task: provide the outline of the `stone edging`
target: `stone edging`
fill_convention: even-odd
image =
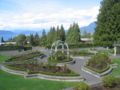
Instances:
[[[110,64],[110,68],[106,71],[102,73],[101,74],[89,69],[84,66],[83,68],[82,66],[82,71],[86,72],[98,78],[99,78],[110,73],[113,69],[111,65]]]
[[[1,65],[1,70],[3,70],[4,71],[12,74],[24,76],[24,78],[36,78],[48,80],[56,81],[60,81],[73,82],[77,82],[84,81],[84,79],[79,76],[73,77],[67,76],[69,77],[61,76],[55,76],[40,74],[27,74],[27,72],[14,70],[8,68],[3,65]]]

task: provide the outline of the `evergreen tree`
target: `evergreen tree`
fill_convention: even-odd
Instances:
[[[70,27],[67,33],[66,40],[69,44],[76,44],[80,42],[80,32],[79,25],[75,23],[72,25],[70,25]]]
[[[60,30],[59,26],[57,26],[56,33],[56,40],[61,40],[60,34]]]
[[[38,33],[36,33],[34,37],[34,43],[36,46],[39,45],[40,39]]]
[[[47,44],[50,45],[55,41],[56,41],[56,34],[55,27],[51,27],[50,30],[47,35]]]
[[[31,46],[35,45],[34,41],[34,37],[32,33],[29,38],[30,45],[33,45]]]
[[[61,41],[65,41],[65,31],[63,25],[61,25],[60,32],[60,39]]]
[[[120,19],[120,0],[103,0],[101,4],[101,7],[100,12],[97,19],[98,19],[97,24],[97,25],[94,36],[94,42],[97,44],[104,46],[112,46],[115,41],[117,41],[117,40],[120,36],[120,21],[119,23]]]
[[[3,37],[1,37],[1,42],[5,42]]]
[[[45,46],[47,42],[47,36],[45,30],[42,31],[42,36],[40,42],[41,40],[40,45],[44,45]]]

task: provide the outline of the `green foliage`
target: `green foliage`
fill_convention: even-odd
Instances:
[[[89,60],[87,64],[87,67],[91,69],[100,73],[106,71],[104,70],[109,69],[109,65],[111,62],[111,61],[107,55],[108,54],[99,53],[95,55],[90,59]]]
[[[69,57],[71,56],[66,55],[60,51],[57,52],[53,55],[49,57],[49,63],[56,63],[67,62],[72,60],[73,59]]]
[[[23,46],[26,42],[26,36],[23,34],[19,34],[21,35],[18,35],[15,39],[18,45]]]
[[[102,81],[103,81],[103,85],[106,87],[113,87],[118,83],[116,81],[118,80],[114,77],[110,75],[107,76],[105,76]]]
[[[66,40],[67,43],[72,44],[76,44],[80,42],[80,30],[78,24],[74,23],[75,24],[71,25],[67,33]]]
[[[38,46],[40,41],[40,39],[38,33],[34,34],[36,35],[31,34],[28,39],[30,39],[27,41],[29,41],[31,46]]]
[[[50,30],[47,35],[47,45],[50,45],[57,40],[65,41],[65,31],[63,26],[61,25],[60,29],[58,25],[57,28],[53,27],[50,28]]]
[[[80,50],[82,51],[71,51],[70,54],[74,56],[88,56],[93,55],[95,54],[88,52],[90,51],[84,50]]]
[[[86,83],[80,82],[75,88],[75,90],[90,90],[90,88]]]
[[[40,39],[40,44],[41,46],[45,46],[47,42],[47,36],[45,30],[43,30],[42,33],[42,37]]]
[[[33,48],[31,47],[18,46],[14,46],[10,45],[8,46],[0,46],[0,51],[4,51],[15,50],[31,50]]]
[[[37,46],[39,45],[40,39],[38,33],[36,33],[34,37],[34,45]]]
[[[111,47],[115,41],[117,41],[118,38],[120,38],[120,21],[119,23],[120,19],[120,0],[103,0],[101,4],[101,7],[100,12],[98,16],[97,26],[96,29],[94,37],[94,40],[96,44],[104,46],[108,46]]]
[[[53,42],[56,41],[56,32],[54,27],[51,27],[50,30],[47,35],[47,45],[52,45]]]

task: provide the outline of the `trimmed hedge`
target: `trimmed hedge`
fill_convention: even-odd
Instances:
[[[99,46],[92,43],[85,43],[81,42],[77,44],[68,44],[68,45],[70,49],[77,48],[83,48],[90,47]],[[50,49],[51,47],[51,45],[45,45],[47,46],[45,47]]]
[[[86,50],[83,50],[79,51],[70,51],[70,54],[74,56],[87,56],[94,55],[94,54]]]
[[[24,51],[28,50],[32,50],[32,47],[28,47],[20,46],[0,46],[0,51],[4,51],[13,50],[26,50]]]

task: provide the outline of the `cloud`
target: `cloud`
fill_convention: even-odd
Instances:
[[[55,12],[56,11],[51,12],[47,11],[38,13],[39,12],[34,13],[36,12],[27,12],[12,14],[8,14],[4,13],[0,14],[0,29],[10,29],[27,28],[31,29],[34,28],[43,28],[47,29],[51,27],[51,26],[55,26],[63,24],[66,29],[70,26],[69,25],[73,23],[74,22],[78,23],[80,27],[83,26],[85,26],[94,21],[96,21],[96,18],[99,12],[99,8],[97,5],[96,7],[92,7],[88,9],[83,9],[67,8],[61,9]]]

